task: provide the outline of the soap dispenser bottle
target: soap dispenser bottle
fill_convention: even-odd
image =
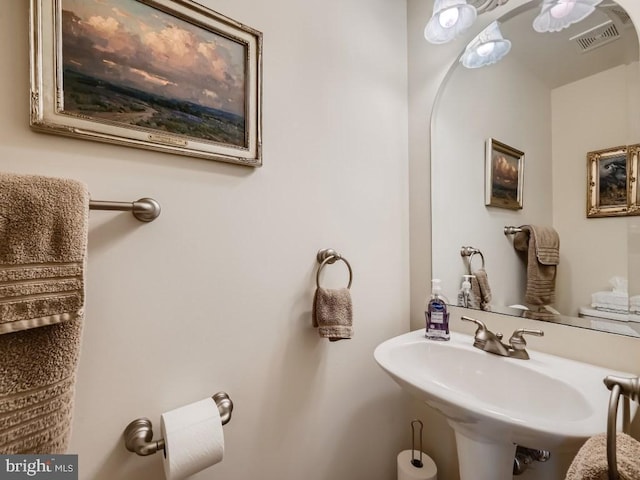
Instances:
[[[463,275],[463,280],[460,291],[459,290],[457,305],[468,308],[472,307],[471,302],[471,279],[474,275]]]
[[[432,294],[426,306],[425,316],[426,318],[426,332],[425,336],[429,339],[434,340],[446,341],[450,339],[449,324],[449,314],[447,310],[447,306],[441,294],[441,281],[438,279],[432,279]]]

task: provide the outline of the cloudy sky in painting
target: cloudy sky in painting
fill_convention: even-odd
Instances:
[[[171,16],[134,0],[63,0],[63,62],[65,67],[118,84],[127,85],[167,97],[185,100],[244,116],[244,46],[214,33]]]

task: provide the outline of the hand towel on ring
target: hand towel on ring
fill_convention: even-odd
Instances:
[[[344,339],[350,339],[353,335],[353,312],[351,296],[349,288],[333,289],[329,289],[318,287],[315,292],[312,312],[313,326],[318,328],[319,335],[324,338],[328,338],[332,342]]]

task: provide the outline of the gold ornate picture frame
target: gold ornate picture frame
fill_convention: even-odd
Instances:
[[[586,213],[588,218],[635,215],[640,215],[640,202],[637,181],[640,144],[628,146],[620,146],[587,153],[587,208]]]
[[[632,200],[629,206],[628,215],[640,215],[640,190],[638,187],[638,174],[640,159],[640,144],[636,144],[628,147],[628,161],[631,166],[630,176],[629,180],[630,184],[629,189],[629,198]]]
[[[189,0],[31,0],[31,105],[30,126],[38,131],[256,167],[262,164],[261,112],[262,78],[262,33]]]
[[[515,210],[523,208],[524,157],[524,152],[489,137],[485,145],[485,205],[493,207]]]

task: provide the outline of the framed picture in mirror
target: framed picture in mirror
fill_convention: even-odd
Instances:
[[[587,218],[597,217],[624,216],[635,210],[636,199],[632,195],[632,191],[637,196],[633,171],[637,169],[637,147],[620,146],[596,151],[587,152]],[[635,151],[635,166],[630,152]]]
[[[262,165],[261,115],[262,33],[190,0],[31,0],[31,127],[37,131],[256,167]]]
[[[628,163],[630,165],[629,184],[629,197],[631,200],[628,211],[628,215],[640,215],[640,190],[638,187],[638,179],[640,158],[640,144],[636,144],[627,147],[628,151],[627,153]]]
[[[495,207],[515,210],[523,208],[524,152],[492,138],[486,140],[485,150],[485,205]]]

